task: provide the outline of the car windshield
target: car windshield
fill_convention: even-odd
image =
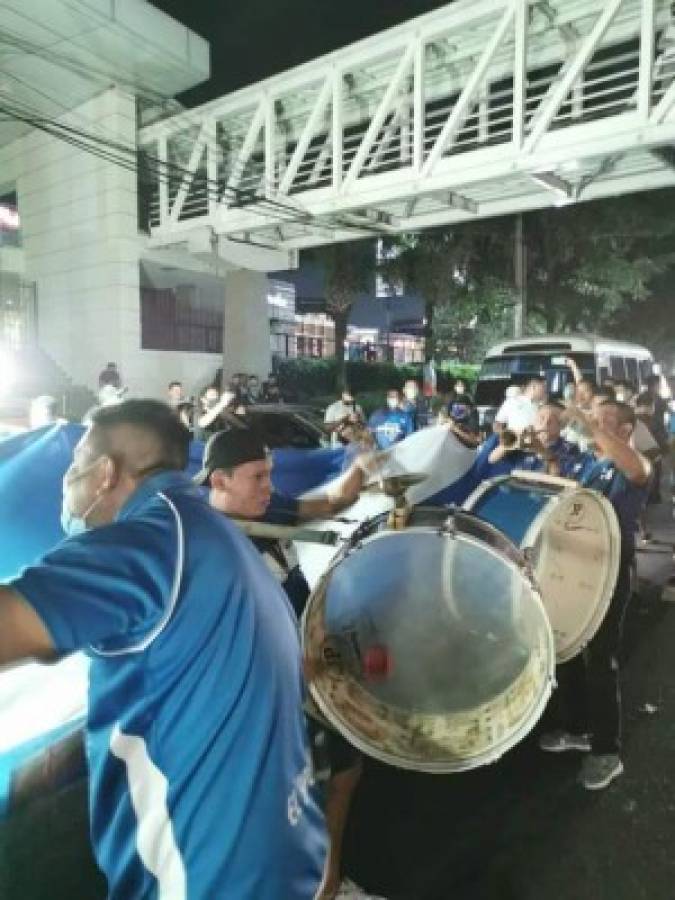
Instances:
[[[285,411],[275,412],[263,411],[252,407],[247,409],[243,420],[257,431],[264,443],[272,449],[283,448],[313,449],[322,446],[322,431],[294,413]]]

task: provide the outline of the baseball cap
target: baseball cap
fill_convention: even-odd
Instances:
[[[194,476],[193,481],[200,485],[207,485],[210,474],[216,469],[230,469],[248,462],[267,459],[268,450],[257,434],[248,428],[234,428],[219,432],[211,436],[205,445],[201,470]]]
[[[451,403],[450,414],[453,419],[459,422],[469,420],[471,413],[471,409],[468,404],[459,402]]]

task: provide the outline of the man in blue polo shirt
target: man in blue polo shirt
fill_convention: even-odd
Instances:
[[[580,750],[588,753],[581,770],[581,782],[589,791],[605,788],[622,773],[619,662],[624,618],[631,592],[631,574],[639,515],[647,499],[647,485],[651,471],[649,462],[629,444],[635,421],[635,412],[631,407],[616,401],[607,401],[598,406],[593,418],[573,406],[567,412],[568,417],[582,425],[597,449],[595,454],[585,453],[570,462],[562,474],[576,479],[582,486],[599,491],[610,501],[617,516],[621,534],[621,552],[618,577],[609,608],[600,628],[583,652],[561,668],[559,692],[568,703],[566,730],[542,735],[540,742],[542,749],[553,752]]]
[[[579,457],[579,451],[576,445],[565,440],[561,435],[564,407],[554,402],[548,402],[538,408],[534,417],[532,428],[523,433],[518,443],[512,449],[501,442],[493,448],[488,458],[490,465],[499,467],[499,474],[507,473],[515,469],[536,472],[540,471],[559,476],[569,474],[571,466]],[[493,469],[490,474],[498,474]]]
[[[107,877],[111,899],[157,897],[175,900],[312,900],[321,879],[325,850],[324,822],[310,790],[312,778],[302,711],[301,661],[295,621],[284,595],[246,538],[213,508],[181,471],[187,462],[188,434],[169,407],[151,400],[133,400],[95,412],[64,479],[64,524],[70,537],[0,591],[0,665],[29,658],[49,660],[82,648],[91,658],[87,732],[92,839],[99,863]]]
[[[376,410],[371,416],[368,422],[368,428],[372,435],[378,448],[382,450],[388,449],[393,445],[413,433],[415,429],[412,414],[402,408],[400,392],[395,389],[387,391],[387,407]]]
[[[261,520],[266,523],[297,526],[302,520],[330,517],[356,500],[363,485],[370,456],[360,457],[330,490],[310,498],[297,499],[282,495],[273,490],[271,481],[272,463],[266,447],[252,430],[233,429],[215,434],[206,444],[202,470],[194,477],[197,484],[210,486],[210,504],[224,514],[242,520]],[[331,900],[338,894],[342,878],[342,844],[352,799],[362,772],[361,754],[334,730],[322,727],[307,718],[317,757],[325,758],[330,775],[326,785],[326,819],[329,835],[329,844],[324,878],[317,900]],[[299,619],[311,592],[300,567],[292,541],[273,537],[252,537],[253,542],[284,589]]]

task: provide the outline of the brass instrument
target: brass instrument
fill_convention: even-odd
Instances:
[[[394,506],[389,516],[389,527],[396,530],[406,527],[413,508],[407,503],[406,492],[408,488],[424,481],[427,477],[425,473],[407,473],[405,474],[382,477],[379,481],[380,490],[387,496],[393,498]]]
[[[505,429],[499,433],[499,445],[505,450],[511,452],[519,449],[519,435],[515,432],[509,429]]]
[[[532,428],[527,428],[523,432],[518,433],[509,429],[504,429],[499,436],[499,444],[507,453],[520,451],[529,452],[536,452],[538,444],[536,434]]]
[[[394,500],[394,506],[389,515],[388,527],[394,530],[405,529],[412,510],[406,497],[406,492],[409,488],[422,482],[428,477],[425,473],[403,473],[396,475],[381,476],[376,480],[371,482],[364,487],[365,491],[382,493]]]
[[[353,443],[359,445],[365,450],[375,448],[375,441],[365,422],[363,422],[359,416],[352,414],[345,419],[340,425],[337,430],[338,438],[344,443],[348,444]]]

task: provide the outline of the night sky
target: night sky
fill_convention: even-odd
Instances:
[[[171,15],[208,40],[211,46],[212,77],[210,81],[181,95],[179,99],[188,106],[193,106],[275,74],[426,12],[447,4],[447,0],[190,0],[153,0],[153,5]]]

